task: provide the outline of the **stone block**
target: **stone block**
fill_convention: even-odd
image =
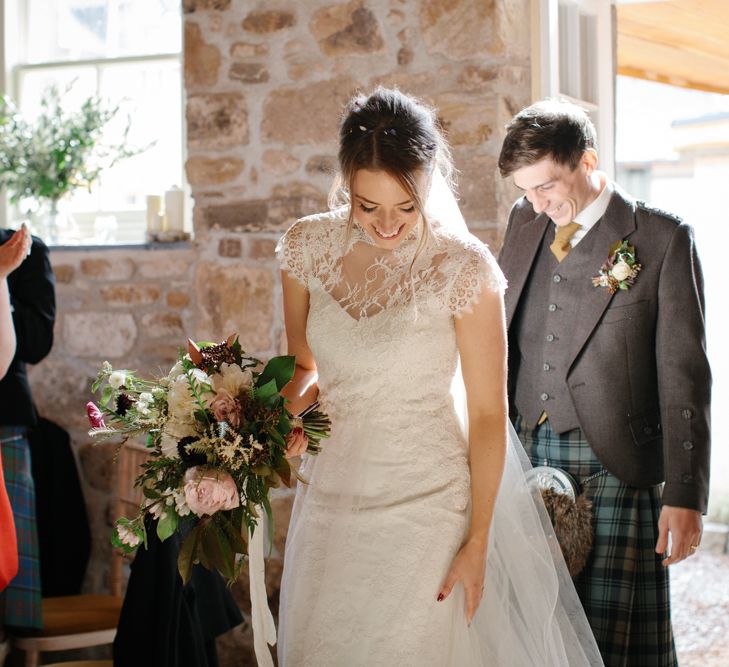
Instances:
[[[114,306],[127,306],[148,305],[158,300],[160,296],[160,290],[157,286],[149,285],[115,285],[100,289],[101,298],[108,304]]]
[[[493,98],[473,99],[461,95],[450,94],[437,97],[434,103],[451,146],[478,146],[484,143],[492,136],[496,121],[495,104]]]
[[[257,34],[268,34],[282,30],[291,27],[295,24],[295,18],[292,13],[280,10],[265,10],[261,11],[253,11],[247,15],[242,24],[243,29],[249,32]]]
[[[157,338],[164,338],[172,341],[176,341],[179,346],[185,341],[184,328],[179,314],[170,312],[158,311],[147,313],[141,316],[141,327],[144,337],[152,339]]]
[[[268,213],[268,221],[272,229],[282,229],[301,217],[326,210],[327,202],[327,196],[309,183],[303,182],[295,182],[288,184],[276,186],[269,200]]]
[[[229,231],[242,231],[259,230],[267,227],[268,213],[268,200],[248,200],[208,206],[202,210],[203,225],[212,229],[221,229]]]
[[[271,261],[275,259],[275,250],[277,241],[273,239],[263,238],[255,238],[250,241],[249,257],[256,260]]]
[[[242,256],[242,244],[241,239],[237,238],[228,237],[220,240],[218,247],[218,254],[222,257],[237,258]]]
[[[459,205],[467,222],[478,220],[494,220],[497,216],[497,196],[496,191],[497,179],[499,179],[496,157],[491,155],[482,155],[473,157],[463,158],[456,157],[456,162],[459,166],[460,174],[458,183]]]
[[[244,349],[255,354],[269,350],[272,344],[270,333],[273,322],[273,290],[276,283],[273,270],[250,267],[240,264],[221,265],[213,262],[201,262],[197,268],[195,281],[198,309],[199,339],[221,340],[233,333],[238,333]]]
[[[357,89],[357,84],[350,77],[341,77],[311,84],[303,88],[282,88],[271,93],[264,103],[262,129],[263,142],[280,142],[286,144],[336,144],[337,134],[343,105]]]
[[[283,231],[293,222],[300,217],[325,210],[327,200],[326,195],[308,183],[295,182],[290,184],[276,186],[269,199],[246,200],[224,204],[207,206],[203,211],[203,220],[206,227],[213,229],[221,229],[231,232]]]
[[[335,56],[351,54],[371,53],[381,51],[384,44],[378,22],[372,10],[363,6],[363,0],[355,0],[346,4],[338,4],[321,9],[314,14],[309,25],[309,29],[317,41],[323,53],[329,56]]]
[[[225,183],[236,179],[243,171],[245,167],[245,162],[241,159],[229,157],[215,158],[211,158],[203,156],[191,156],[186,163],[186,171],[189,183],[194,186],[215,185]]]
[[[269,51],[268,44],[264,43],[236,42],[229,48],[229,53],[232,59],[237,60],[268,55]]]
[[[211,87],[217,83],[221,59],[221,54],[216,46],[205,43],[201,34],[200,26],[193,22],[186,20],[184,36],[184,71],[185,83],[188,89],[198,87]]]
[[[459,88],[465,91],[472,92],[483,92],[489,89],[488,85],[498,77],[502,68],[496,67],[483,67],[475,65],[467,65],[460,73],[458,77]]]
[[[52,267],[55,278],[57,284],[70,284],[73,279],[75,271],[75,267],[71,265],[56,265]]]
[[[307,173],[315,175],[333,175],[338,170],[338,162],[336,156],[330,155],[314,155],[306,162],[305,169]]]
[[[188,99],[186,112],[187,122],[188,150],[202,150],[227,148],[248,144],[249,137],[248,113],[244,97],[236,93],[220,93],[205,95],[191,95]]]
[[[102,281],[123,280],[129,279],[133,275],[135,267],[134,263],[131,259],[125,258],[116,260],[104,259],[85,259],[81,260],[80,265],[81,273],[87,277]]]
[[[37,365],[28,366],[28,375],[35,402],[41,414],[71,430],[75,427],[82,428],[84,434],[88,428],[88,422],[84,408],[85,403],[93,399],[90,388],[98,368],[92,366],[90,371],[75,359],[66,357],[62,345],[57,342],[50,355]],[[57,339],[62,339],[60,332]]]
[[[397,57],[397,61],[399,66],[406,66],[410,64],[414,58],[414,54],[412,50],[408,47],[402,47],[398,50]]]
[[[169,307],[180,309],[186,308],[190,303],[190,298],[188,292],[178,291],[169,291],[166,297],[166,302]]]
[[[274,149],[267,149],[263,154],[262,159],[262,163],[264,171],[275,175],[284,175],[289,174],[295,171],[299,168],[301,163],[299,159],[292,155],[287,151]]]
[[[496,11],[495,0],[481,0],[477,2],[473,0],[425,0],[419,4],[419,15],[422,38],[428,52],[433,55],[439,54],[454,60],[464,60],[500,53],[503,49],[503,44],[496,34],[494,23]]]
[[[87,312],[67,313],[63,319],[63,341],[66,349],[70,354],[85,358],[119,359],[124,357],[133,349],[137,336],[137,327],[132,314],[128,313],[117,313],[106,311],[85,311]]]
[[[229,79],[239,81],[246,83],[264,83],[270,80],[270,73],[264,64],[260,63],[246,63],[234,62],[229,69]]]
[[[197,11],[215,10],[220,11],[227,10],[230,6],[232,0],[183,0],[183,13],[193,13]]]
[[[187,275],[196,258],[196,253],[191,250],[182,252],[176,251],[174,254],[160,251],[145,255],[138,268],[138,274],[145,279],[158,279],[179,278]]]

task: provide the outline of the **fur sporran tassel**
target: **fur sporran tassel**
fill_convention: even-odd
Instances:
[[[552,523],[570,575],[575,578],[584,568],[592,548],[593,543],[592,502],[583,494],[578,495],[574,501],[566,494],[557,492],[551,489],[542,489],[541,494]]]

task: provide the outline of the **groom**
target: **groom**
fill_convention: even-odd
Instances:
[[[607,667],[669,667],[677,664],[670,621],[668,566],[692,555],[699,547],[708,491],[710,373],[705,350],[703,280],[691,228],[673,216],[635,200],[598,170],[595,127],[582,109],[570,103],[548,100],[524,109],[510,121],[499,159],[501,175],[510,177],[525,194],[513,205],[499,261],[510,284],[505,296],[509,339],[509,397],[515,426],[533,465],[550,465],[571,473],[593,504],[594,545],[588,563],[575,582]]]

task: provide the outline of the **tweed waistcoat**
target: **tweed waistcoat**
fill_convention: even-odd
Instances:
[[[548,248],[554,239],[554,229],[547,229],[522,296],[515,323],[516,341],[520,356],[515,385],[514,401],[518,411],[529,426],[535,426],[543,410],[547,413],[553,430],[561,433],[580,426],[567,386],[566,377],[571,360],[569,356],[571,339],[579,313],[579,301],[576,297],[581,281],[590,280],[595,267],[589,265],[594,236],[593,231],[600,223],[598,222],[560,264]]]

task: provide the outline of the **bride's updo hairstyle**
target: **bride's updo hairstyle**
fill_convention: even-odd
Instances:
[[[423,217],[424,232],[421,236],[421,244],[425,243],[430,233],[430,226],[425,213],[424,193],[417,192],[416,177],[418,172],[432,173],[432,169],[440,169],[447,183],[452,187],[453,169],[449,148],[439,128],[434,110],[412,97],[393,89],[379,87],[368,96],[357,95],[346,106],[340,131],[338,156],[339,172],[330,192],[329,201],[330,209],[345,205],[350,205],[348,232],[353,228],[353,211],[350,194],[355,173],[362,169],[385,172],[396,180],[408,194]]]

